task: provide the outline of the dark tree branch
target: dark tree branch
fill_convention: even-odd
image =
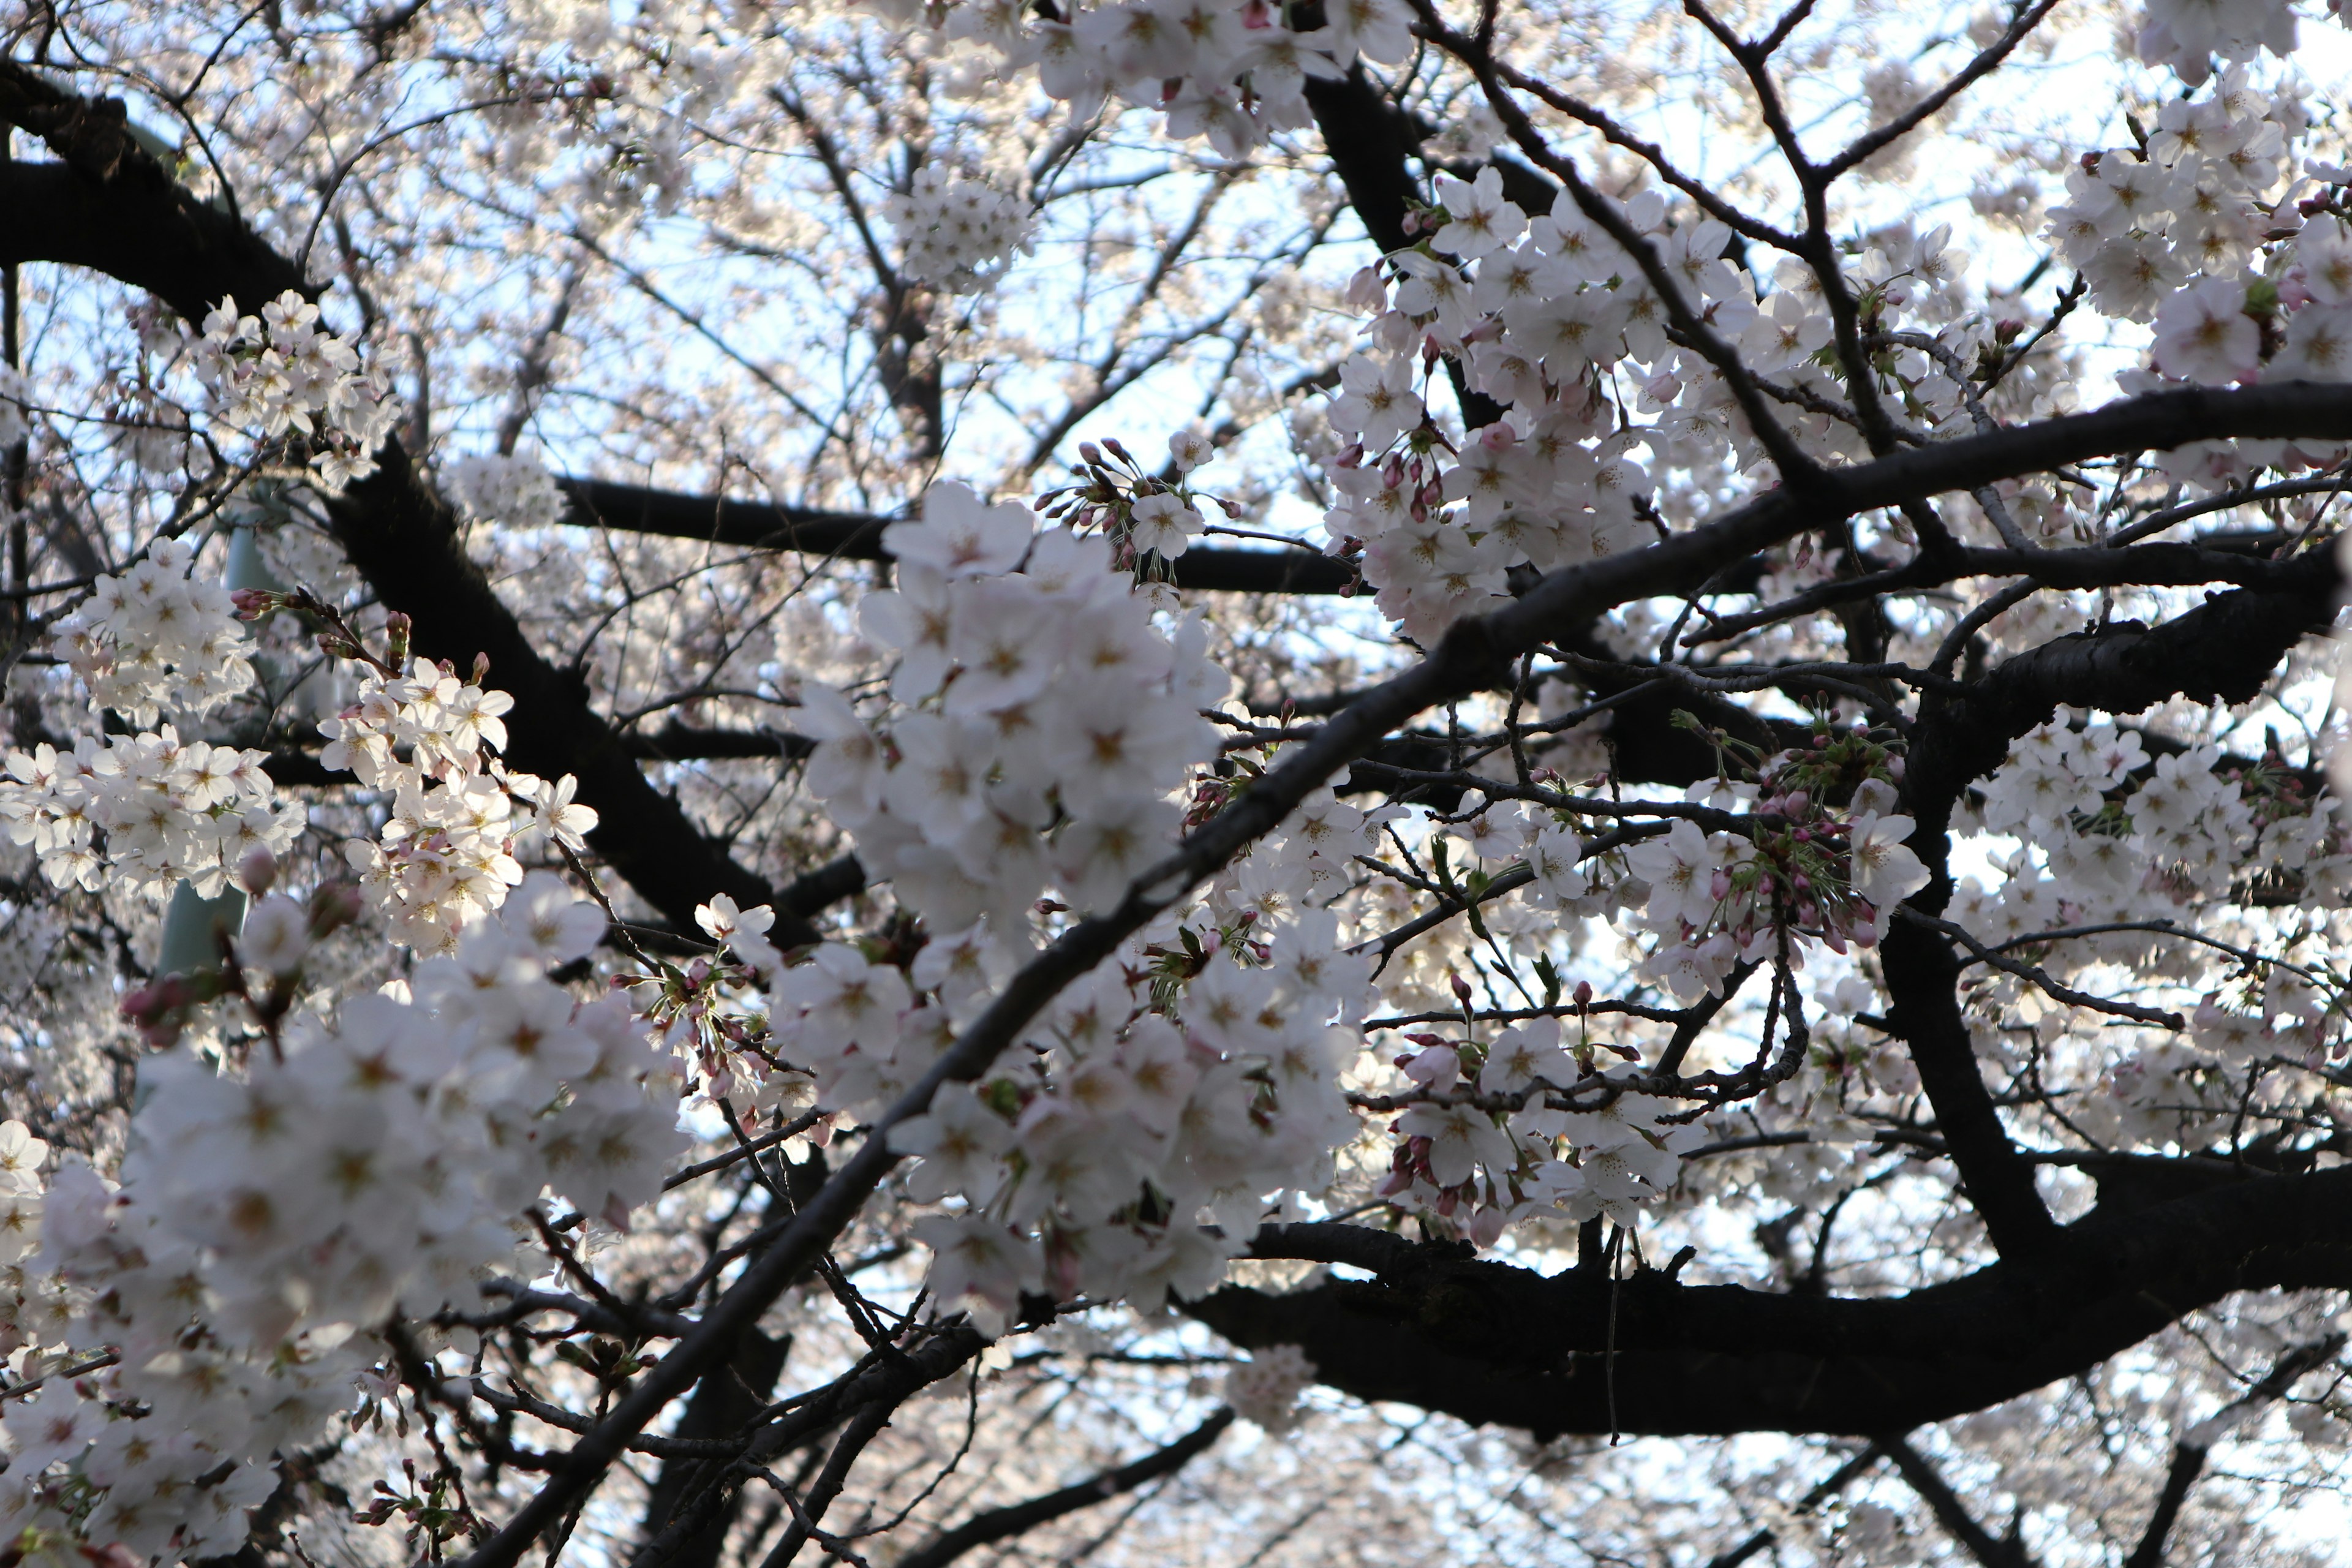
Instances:
[[[881,533],[895,519],[877,514],[833,511],[675,492],[596,480],[568,479],[558,482],[573,504],[567,521],[750,548],[777,549],[847,560],[887,560]],[[1174,562],[1174,581],[1180,588],[1263,593],[1339,594],[1358,581],[1353,566],[1308,550],[1272,551],[1194,548]]]
[[[1835,1495],[1878,1463],[1884,1453],[1875,1443],[1867,1445],[1805,1494],[1793,1510],[1800,1514],[1808,1513]],[[1706,1568],[1739,1568],[1742,1563],[1778,1542],[1772,1529],[1758,1529],[1743,1542],[1711,1559]]]
[[[614,731],[592,710],[583,679],[553,666],[539,654],[478,566],[466,555],[456,515],[425,484],[395,438],[378,454],[378,469],[328,503],[331,529],[349,559],[385,604],[412,616],[416,651],[466,668],[478,654],[488,656],[491,684],[515,697],[505,754],[512,765],[549,778],[569,773],[579,780],[579,797],[600,814],[590,845],[651,905],[680,929],[693,930],[695,908],[723,892],[745,907],[779,901],[765,879],[731,860],[687,818],[676,801],[656,790]],[[814,930],[780,909],[776,940],[791,946],[815,940]]]
[[[736,1457],[697,1480],[667,1523],[630,1558],[631,1568],[664,1568],[679,1547],[698,1535],[745,1483],[779,1456],[819,1441],[846,1423],[886,1423],[890,1414],[914,1394],[957,1373],[985,1348],[986,1341],[961,1320],[914,1344],[868,1357],[861,1368],[782,1415],[745,1434],[736,1445]],[[526,1547],[531,1536],[515,1527],[539,1517],[529,1508],[494,1541]],[[603,1426],[589,1431],[591,1440]]]
[[[677,1521],[682,1525],[667,1561],[668,1568],[717,1568],[741,1494],[720,1485],[726,1464],[677,1456],[665,1459],[647,1500],[641,1535],[651,1542]],[[746,1325],[728,1357],[699,1382],[672,1435],[679,1439],[712,1441],[744,1436],[752,1431],[769,1402],[791,1349],[791,1336],[772,1338],[754,1325]],[[823,1151],[814,1151],[806,1162],[778,1162],[785,1193],[798,1196],[813,1191],[823,1181]],[[682,1506],[704,1492],[715,1494],[701,1499],[689,1521],[679,1521]]]
[[[2318,549],[2291,558],[2268,587],[2231,590],[2156,628],[2123,622],[2055,640],[2005,661],[1976,683],[1966,697],[1923,693],[1906,788],[1923,831],[1940,835],[1959,791],[2000,764],[2012,741],[2049,720],[2060,705],[2092,707],[2121,716],[2179,696],[2200,702],[2244,702],[2258,694],[2282,658],[2305,637],[2326,629],[2334,618],[2339,575],[2331,550]]]
[[[1147,1456],[1118,1468],[1021,1503],[988,1510],[940,1535],[898,1560],[896,1568],[941,1568],[971,1551],[1009,1539],[1045,1523],[1093,1506],[1178,1470],[1212,1446],[1234,1419],[1234,1411],[1222,1406],[1192,1432]]]
[[[312,299],[319,291],[298,268],[234,216],[194,196],[169,175],[129,134],[123,103],[114,99],[89,100],[54,86],[37,71],[0,58],[0,124],[15,124],[44,141],[63,163],[0,165],[0,209],[11,216],[0,228],[0,262],[51,261],[89,268],[153,294],[192,321],[198,321],[226,294],[236,293],[249,310],[289,289]]]
[[[2204,1471],[2211,1443],[2193,1441],[2194,1433],[2177,1443],[2167,1478],[2150,1518],[2124,1568],[2163,1568],[2168,1542],[2190,1490]],[[2339,1334],[2292,1349],[2281,1356],[2269,1373],[2221,1413],[2223,1417],[2282,1397],[2300,1377],[2328,1361],[2344,1348],[2345,1335]]]
[[[1886,1436],[1875,1440],[1949,1535],[1960,1542],[1984,1568],[2031,1568],[2033,1561],[2018,1537],[1996,1538],[1979,1522],[1933,1465],[1901,1436]]]
[[[1917,824],[1911,844],[1936,879],[1911,902],[1927,913],[1939,913],[1950,898],[1947,826],[1953,804],[1970,781],[1998,767],[2013,741],[2048,720],[2061,703],[2127,714],[2176,696],[2242,701],[2254,695],[2288,649],[2333,619],[2337,574],[2331,552],[2319,550],[2284,563],[2301,579],[2277,590],[2236,589],[2152,630],[2136,624],[2105,627],[2057,640],[2006,661],[1959,697],[1923,691],[1905,787]],[[1962,1181],[1997,1249],[2005,1254],[2042,1246],[2053,1232],[2029,1164],[2018,1158],[1992,1104],[1957,998],[1958,958],[1947,938],[1913,921],[1898,921],[1890,927],[1881,951],[1894,1031],[1906,1039]]]
[[[796,944],[816,934],[755,874],[734,863],[647,781],[614,732],[589,707],[583,682],[542,658],[464,550],[453,512],[426,484],[395,437],[378,455],[378,469],[328,505],[331,527],[349,557],[386,605],[413,616],[416,651],[467,668],[478,654],[490,658],[495,685],[516,697],[506,757],[514,766],[544,776],[576,775],[580,795],[603,819],[590,842],[621,877],[673,923],[691,930],[695,907],[723,891],[741,904],[778,903],[778,941]],[[222,297],[235,293],[249,308],[302,283],[298,270],[250,231],[186,193],[124,131],[120,104],[88,104],[12,61],[0,60],[0,120],[40,133],[67,164],[5,166],[0,176],[12,182],[46,167],[36,184],[15,186],[0,243],[12,259],[59,261],[91,268],[152,292],[185,317],[197,321]]]
[[[1228,1286],[1187,1309],[1210,1327],[1245,1348],[1297,1344],[1326,1384],[1366,1400],[1391,1400],[1549,1437],[1566,1434],[1701,1435],[1767,1430],[1869,1436],[1972,1412],[2084,1371],[2236,1289],[2352,1287],[2352,1167],[2317,1173],[2244,1176],[2225,1169],[2180,1172],[2182,1194],[2118,1214],[2103,1205],[2060,1233],[2060,1244],[1898,1297],[1853,1299],[1684,1284],[1646,1269],[1619,1282],[1613,1343],[1609,1281],[1589,1269],[1550,1277],[1469,1256],[1459,1245],[1314,1236],[1319,1226],[1262,1232],[1255,1254],[1349,1262],[1376,1274],[1276,1296]],[[1603,1372],[1613,1349],[1614,1410]]]
[[[1948,940],[1932,931],[1900,919],[1892,923],[1880,947],[1885,983],[1891,999],[1889,1029],[1905,1040],[1961,1182],[1996,1250],[2005,1257],[2028,1254],[2046,1246],[2056,1233],[2053,1222],[2036,1188],[2033,1166],[2020,1158],[2000,1121],[1982,1073],[1957,994],[1958,962]],[[1930,863],[1940,873],[1941,858]]]
[[[1367,234],[1385,255],[1411,245],[1403,226],[1408,203],[1421,198],[1409,163],[1417,158],[1429,129],[1382,96],[1359,64],[1337,80],[1307,77],[1303,90],[1334,167]],[[1470,388],[1459,362],[1446,361],[1466,429],[1475,429],[1499,421],[1504,410],[1490,398]],[[1538,179],[1522,167],[1510,172]]]

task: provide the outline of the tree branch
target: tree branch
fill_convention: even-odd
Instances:
[[[557,481],[573,505],[566,521],[751,548],[784,550],[845,560],[887,560],[880,537],[894,518],[877,514],[825,510],[669,491],[598,480],[568,479]],[[1353,566],[1307,549],[1274,551],[1194,548],[1174,562],[1174,580],[1179,588],[1261,593],[1339,594],[1358,581]]]
[[[1901,1436],[1885,1436],[1875,1440],[1944,1527],[1985,1568],[2031,1568],[2033,1560],[2015,1535],[2004,1540],[1992,1536],[1973,1516],[1935,1468]]]
[[[2317,1342],[2293,1348],[2281,1356],[2269,1373],[2208,1422],[2200,1424],[2177,1444],[2167,1478],[2149,1521],[2123,1568],[2163,1568],[2168,1542],[2189,1494],[2203,1469],[2214,1438],[2205,1435],[2219,1424],[2284,1395],[2299,1378],[2329,1360],[2342,1350],[2347,1337],[2339,1332]]]
[[[1323,1384],[1365,1400],[1391,1400],[1549,1437],[1569,1434],[1707,1435],[1762,1430],[1871,1436],[1975,1411],[2084,1371],[2201,1307],[2240,1289],[2352,1287],[2352,1166],[2324,1173],[2247,1176],[2231,1169],[2180,1169],[2173,1197],[2116,1212],[2104,1204],[2026,1259],[2003,1258],[1963,1278],[1887,1298],[1837,1298],[1680,1282],[1649,1269],[1621,1279],[1613,1340],[1609,1282],[1586,1269],[1551,1276],[1471,1257],[1458,1245],[1382,1239],[1363,1254],[1306,1226],[1260,1233],[1255,1255],[1350,1261],[1375,1270],[1373,1280],[1333,1280],[1280,1296],[1229,1286],[1187,1307],[1190,1313],[1242,1347],[1300,1346]],[[1614,1413],[1602,1368],[1613,1358]]]
[[[622,878],[673,922],[691,930],[694,908],[721,891],[743,904],[777,903],[780,942],[812,942],[815,934],[760,877],[734,863],[646,779],[611,730],[590,708],[583,682],[541,658],[462,547],[453,513],[427,486],[395,437],[378,455],[378,469],[329,503],[330,523],[349,557],[384,603],[413,616],[416,651],[466,667],[488,654],[499,686],[517,698],[507,756],[514,766],[549,777],[570,773],[602,822],[589,841]],[[119,102],[87,103],[14,61],[0,60],[0,120],[39,133],[67,163],[0,167],[12,218],[0,239],[8,258],[85,266],[150,291],[193,321],[230,293],[252,308],[289,288],[312,294],[296,268],[251,231],[189,194],[126,133]]]
[[[1176,1471],[1212,1446],[1234,1419],[1234,1410],[1221,1406],[1195,1429],[1166,1446],[1130,1463],[1024,1502],[982,1512],[952,1530],[943,1532],[898,1560],[897,1568],[941,1568],[970,1551],[1012,1538],[1039,1525],[1092,1506]]]

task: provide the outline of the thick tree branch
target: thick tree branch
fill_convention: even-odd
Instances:
[[[1959,698],[1933,692],[1922,696],[1906,789],[1923,829],[1939,834],[1959,791],[2000,764],[2012,741],[2049,720],[2062,704],[2127,715],[2179,696],[2200,702],[2249,700],[2258,693],[2285,654],[2305,637],[2326,629],[2334,618],[2340,576],[2331,550],[2318,549],[2293,557],[2266,587],[2239,589],[2212,596],[2202,605],[2156,627],[2122,622],[2055,640],[2003,662]]]
[[[1906,787],[1917,826],[1911,844],[1936,878],[1912,902],[1925,912],[1940,912],[1950,897],[1947,826],[1953,805],[1970,781],[1998,767],[2013,741],[2048,720],[2061,703],[2126,714],[2177,696],[2242,702],[2256,693],[2289,648],[2333,618],[2337,575],[2332,551],[2315,551],[2281,564],[2288,586],[2231,591],[2158,628],[2119,625],[2055,640],[2005,662],[1959,697],[1924,692],[1912,741]],[[1997,1249],[2005,1254],[2045,1244],[2053,1232],[2029,1164],[2018,1158],[1993,1106],[1956,994],[1958,959],[1946,937],[1912,921],[1897,921],[1881,949],[1893,1030],[1906,1039],[1961,1179]]]
[[[623,878],[667,919],[690,930],[695,907],[723,891],[743,904],[779,903],[779,941],[813,941],[815,933],[755,874],[735,864],[646,781],[610,728],[590,709],[583,682],[546,663],[463,550],[453,513],[428,487],[395,438],[378,454],[378,469],[329,504],[331,525],[352,563],[387,605],[414,617],[416,651],[467,668],[478,655],[488,655],[496,685],[517,698],[507,756],[513,766],[545,776],[576,775],[580,798],[603,819],[590,841]],[[0,235],[10,258],[83,265],[152,292],[185,317],[198,321],[220,298],[234,294],[249,309],[289,288],[305,289],[298,270],[247,229],[187,193],[123,131],[120,104],[88,104],[13,61],[0,60],[0,120],[40,133],[68,163],[0,167],[9,182],[47,167],[36,183],[7,189],[39,205],[6,204],[13,219]]]
[[[2055,1226],[2035,1186],[2034,1168],[2019,1156],[1999,1118],[1956,994],[1959,963],[1948,940],[1931,930],[1899,919],[1892,923],[1881,946],[1882,970],[1891,1001],[1889,1026],[1906,1045],[1960,1180],[1995,1248],[2004,1257],[2027,1254],[2046,1245],[2055,1234]]]
[[[1325,1384],[1366,1400],[1391,1400],[1549,1437],[1565,1434],[1698,1435],[1770,1430],[1868,1436],[1972,1412],[2086,1370],[2195,1310],[2239,1289],[2352,1287],[2352,1170],[2249,1177],[2208,1170],[2203,1189],[2118,1214],[2103,1207],[2060,1232],[2061,1244],[1897,1297],[1850,1299],[1681,1284],[1655,1269],[1619,1281],[1612,1338],[1610,1282],[1589,1269],[1546,1278],[1445,1245],[1314,1236],[1317,1226],[1262,1233],[1256,1254],[1346,1262],[1374,1270],[1373,1280],[1333,1280],[1282,1296],[1230,1286],[1190,1306],[1192,1314],[1244,1348],[1297,1344]]]
[[[558,669],[539,654],[478,566],[466,555],[456,514],[424,483],[395,438],[378,454],[378,469],[328,503],[331,527],[351,562],[386,605],[412,616],[415,650],[466,668],[477,655],[488,656],[491,684],[515,697],[505,754],[512,765],[545,776],[571,773],[579,780],[579,796],[600,814],[589,842],[618,875],[673,923],[691,931],[695,907],[723,892],[743,906],[778,901],[765,879],[732,861],[689,821],[675,801],[656,790],[614,732],[591,708],[584,681],[575,673]],[[780,910],[777,940],[793,945],[816,939],[814,929]]]
[[[312,298],[318,291],[293,265],[232,216],[199,199],[176,182],[129,136],[120,100],[89,101],[52,85],[37,72],[13,60],[0,59],[0,123],[14,124],[44,140],[63,163],[0,164],[0,211],[11,216],[0,227],[0,264],[47,261],[85,268],[155,295],[193,322],[232,292],[249,311],[289,289]]]
[[[1780,488],[1659,544],[1555,572],[1507,607],[1454,625],[1424,662],[1370,690],[1295,746],[1289,756],[1137,880],[1116,909],[1078,921],[1014,975],[926,1075],[875,1122],[859,1151],[799,1214],[765,1259],[744,1272],[705,1317],[702,1329],[646,1373],[596,1429],[583,1437],[545,1488],[467,1560],[469,1568],[511,1568],[530,1542],[593,1489],[632,1438],[703,1373],[740,1323],[756,1321],[791,1279],[848,1225],[895,1163],[887,1129],[922,1111],[941,1082],[977,1078],[1059,992],[1286,816],[1308,794],[1417,713],[1506,678],[1513,659],[1631,598],[1691,592],[1722,569],[1809,528],[1826,527],[1857,512],[2111,453],[2248,434],[2331,439],[2352,438],[2352,388],[2296,385],[2229,390],[2197,388],[2144,395],[2086,413],[1917,447],[1818,477],[1802,491]],[[1228,1314],[1232,1335],[1244,1343],[1298,1342],[1308,1329],[1280,1321],[1315,1295],[1257,1299],[1274,1305],[1274,1321]],[[1691,1400],[1690,1409],[1715,1409],[1725,1431],[1779,1426],[1788,1390],[1778,1398]],[[1473,1367],[1447,1366],[1463,1379],[1420,1388],[1436,1409],[1486,1403]],[[1531,1389],[1572,1409],[1559,1373],[1542,1370],[1512,1378],[1508,1410],[1522,1415]],[[1374,1387],[1394,1377],[1393,1357],[1417,1348],[1375,1333],[1363,1376]],[[1896,1411],[1854,1411],[1832,1429],[1867,1434],[1909,1424]],[[1941,1397],[1974,1399],[1991,1384],[1972,1367],[1965,1394],[1946,1391]],[[2137,1321],[2129,1300],[2110,1315],[2112,1322]],[[1552,1431],[1572,1429],[1549,1415],[1530,1423]],[[1812,1388],[1820,1369],[1809,1365],[1801,1386]],[[1769,1332],[1738,1343],[1772,1343]],[[1602,1382],[1588,1377],[1580,1398]]]

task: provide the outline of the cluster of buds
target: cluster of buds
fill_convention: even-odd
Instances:
[[[1170,581],[1169,565],[1209,529],[1202,506],[1213,504],[1230,522],[1245,514],[1236,502],[1199,492],[1190,483],[1190,473],[1214,455],[1208,436],[1189,427],[1170,437],[1170,470],[1175,478],[1147,473],[1123,445],[1115,438],[1080,443],[1080,460],[1070,467],[1080,481],[1042,494],[1036,501],[1047,520],[1066,521],[1077,531],[1099,531],[1111,540],[1119,567],[1136,571],[1139,581]]]
[[[239,932],[220,930],[218,965],[163,975],[128,993],[119,1005],[152,1048],[166,1048],[176,1042],[196,1010],[226,997],[244,1001],[252,1022],[278,1050],[282,1025],[299,994],[308,956],[316,944],[358,919],[362,902],[359,889],[348,883],[323,883],[303,901],[271,893],[279,874],[276,859],[265,846],[247,855],[236,868],[238,884],[257,901]]]
[[[320,628],[315,637],[318,647],[331,658],[363,663],[388,676],[399,676],[408,663],[414,620],[404,612],[388,612],[384,623],[384,651],[380,655],[369,647],[364,637],[348,624],[339,610],[306,588],[277,590],[248,587],[233,590],[230,595],[240,619],[251,622],[281,611],[293,613]],[[477,656],[473,679],[478,684],[488,673],[487,656]]]

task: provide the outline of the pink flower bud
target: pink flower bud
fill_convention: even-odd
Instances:
[[[275,858],[267,846],[256,846],[239,860],[237,869],[237,878],[241,886],[257,898],[266,895],[274,885],[278,874],[278,868]]]
[[[362,895],[358,886],[343,883],[324,884],[313,891],[309,903],[310,927],[314,937],[323,936],[356,920],[362,910]]]

